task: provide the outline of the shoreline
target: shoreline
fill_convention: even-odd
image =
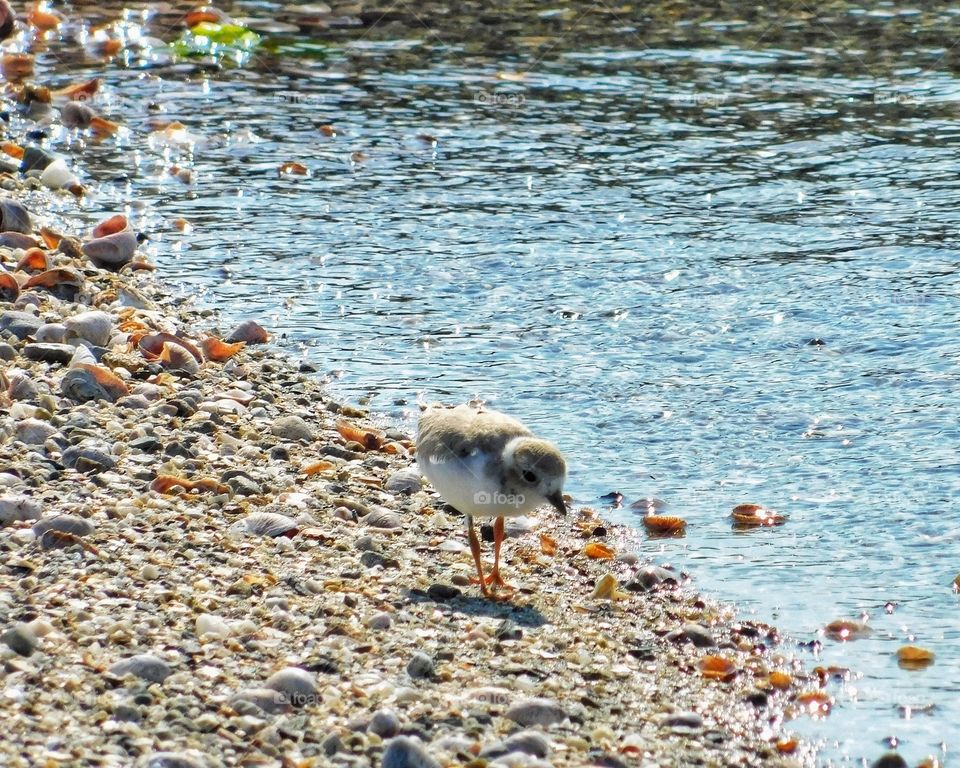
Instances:
[[[372,427],[362,410],[332,402],[326,389],[273,347],[251,344],[219,362],[158,334],[181,334],[199,348],[207,331],[226,338],[214,311],[173,297],[141,270],[119,274],[94,266],[68,237],[62,247],[40,248],[50,270],[71,270],[36,282],[40,261],[25,264],[17,301],[0,304],[6,396],[0,474],[4,591],[0,623],[4,713],[10,730],[0,749],[10,766],[96,764],[109,766],[338,765],[809,765],[815,757],[806,745],[792,742],[785,715],[800,716],[821,686],[779,655],[775,629],[735,618],[732,609],[700,597],[684,576],[641,562],[639,533],[576,508],[565,521],[549,513],[504,546],[504,575],[519,588],[512,603],[487,602],[468,581],[473,569],[460,516],[446,513],[435,495],[415,481],[408,434]],[[3,268],[13,271],[30,249],[5,248]],[[610,547],[614,559],[590,558],[583,551],[588,542]],[[3,194],[19,200],[36,182],[7,183]],[[75,347],[90,347],[91,358],[80,364]],[[47,222],[34,215],[33,236]]]

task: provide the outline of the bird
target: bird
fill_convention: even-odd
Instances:
[[[566,462],[560,450],[549,441],[535,436],[531,430],[515,418],[485,407],[463,404],[455,407],[429,406],[421,414],[418,425],[417,460],[420,471],[449,505],[465,516],[470,546],[482,594],[486,597],[498,597],[488,587],[509,593],[513,589],[500,575],[500,551],[504,536],[504,518],[525,514],[547,503],[562,514],[568,512],[562,491],[567,472]],[[494,566],[488,577],[484,576],[479,539],[473,525],[473,517],[494,518]]]

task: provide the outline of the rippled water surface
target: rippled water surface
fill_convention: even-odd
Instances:
[[[643,553],[689,569],[709,594],[736,602],[744,615],[775,622],[797,642],[808,642],[832,619],[869,615],[873,637],[843,646],[824,639],[822,653],[800,652],[808,665],[848,665],[857,674],[830,689],[839,705],[826,721],[799,720],[790,727],[821,744],[823,764],[872,761],[893,737],[911,763],[960,748],[960,620],[951,582],[960,567],[958,256],[958,16],[941,4],[773,4],[761,15],[657,4],[643,11],[580,3],[443,12],[442,6],[397,5],[336,13],[326,28],[310,15],[261,4],[233,7],[235,15],[273,16],[263,50],[243,66],[218,71],[131,55],[128,68],[108,68],[102,108],[131,129],[120,142],[98,146],[100,188],[87,205],[91,221],[131,194],[161,267],[234,317],[256,316],[284,335],[290,349],[332,376],[335,392],[412,427],[418,399],[454,402],[478,396],[520,417],[561,445],[571,461],[569,488],[579,503],[603,506],[601,496],[616,489],[626,501],[611,517],[637,524],[630,502],[656,495],[689,521],[687,538],[646,543]],[[785,527],[743,534],[730,529],[729,510],[739,502],[762,502],[790,516]],[[903,672],[892,654],[912,640],[937,652],[937,664],[924,672]],[[147,131],[157,117],[181,120],[198,142],[166,147]],[[287,160],[306,164],[310,177],[279,177],[277,167]],[[194,171],[188,188],[164,172],[173,162]],[[49,68],[99,71],[95,62],[48,61]],[[176,36],[159,16],[143,31],[167,40]],[[183,236],[169,224],[180,216],[195,226]],[[54,135],[52,143],[68,153],[72,137]]]

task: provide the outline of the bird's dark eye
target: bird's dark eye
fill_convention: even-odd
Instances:
[[[536,474],[531,471],[527,470],[522,472],[522,476],[523,480],[529,483],[533,484],[537,482],[537,478]]]

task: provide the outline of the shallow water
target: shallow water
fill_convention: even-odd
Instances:
[[[910,763],[960,747],[957,598],[949,587],[960,566],[956,505],[960,493],[957,265],[960,188],[957,184],[953,12],[882,5],[870,13],[840,2],[819,15],[786,3],[770,16],[729,19],[657,6],[644,18],[576,4],[538,15],[513,6],[479,27],[454,18],[422,17],[403,4],[381,24],[320,30],[312,42],[300,34],[269,37],[276,53],[212,75],[131,56],[129,69],[108,68],[101,109],[125,121],[131,132],[97,148],[99,190],[86,205],[92,221],[131,195],[160,267],[233,317],[257,317],[284,336],[287,347],[330,375],[335,392],[412,427],[418,401],[482,399],[521,418],[563,447],[571,464],[569,487],[578,503],[603,506],[602,495],[620,490],[626,505],[607,513],[626,523],[640,522],[630,502],[656,495],[690,522],[686,538],[646,543],[641,553],[689,569],[709,594],[736,602],[743,615],[776,622],[796,643],[811,641],[831,619],[867,614],[875,631],[870,639],[800,653],[809,666],[839,664],[856,671],[851,682],[830,686],[839,706],[825,721],[796,720],[790,727],[820,743],[822,764],[855,764],[878,757],[892,737]],[[790,516],[784,527],[740,534],[730,528],[729,509],[744,501],[765,503]],[[148,102],[201,138],[194,146],[165,148],[147,138]],[[937,653],[937,665],[921,673],[899,670],[893,652],[913,639]],[[196,183],[187,188],[163,172],[173,162],[194,169]],[[279,163],[294,160],[311,168],[310,178],[277,176]],[[179,216],[195,225],[185,236],[169,226]],[[930,705],[933,712],[905,717],[901,708]],[[72,137],[59,133],[52,144],[68,152]],[[63,57],[75,72],[98,67]],[[152,34],[175,37],[155,18]]]

